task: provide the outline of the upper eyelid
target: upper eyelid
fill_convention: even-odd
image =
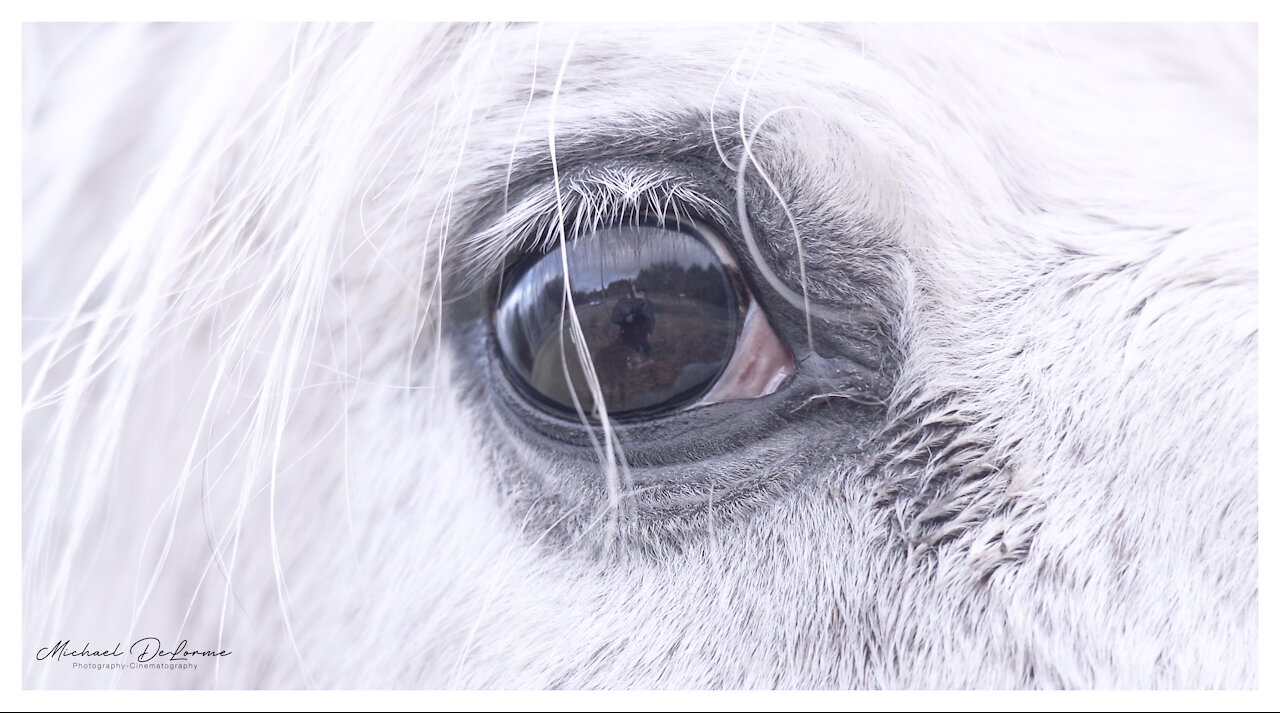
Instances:
[[[695,179],[681,172],[679,166],[667,166],[657,163],[642,162],[588,167],[561,174],[560,197],[565,218],[565,237],[571,238],[623,218],[648,213],[683,218],[699,218],[722,224],[729,220],[731,210]],[[552,249],[561,237],[557,222],[557,192],[548,175],[545,180],[525,193],[519,200],[481,229],[463,236],[456,245],[458,265],[464,283],[480,282],[500,271],[504,262],[512,253]]]

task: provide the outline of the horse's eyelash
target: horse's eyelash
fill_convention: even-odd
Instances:
[[[572,240],[602,227],[650,216],[659,216],[685,220],[698,219],[724,225],[732,212],[692,180],[670,171],[618,168],[598,169],[562,177],[559,195],[562,204],[557,210],[557,192],[550,182],[535,189],[486,227],[460,240],[458,256],[466,282],[481,281],[500,272],[505,264],[518,255],[552,250],[562,240]],[[563,226],[557,219],[564,215]]]

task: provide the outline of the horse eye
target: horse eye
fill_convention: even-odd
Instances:
[[[728,253],[708,231],[682,221],[657,220],[607,226],[580,236],[548,253],[525,258],[508,271],[493,319],[502,362],[524,394],[543,407],[571,418],[580,409],[597,418],[599,401],[610,418],[635,419],[664,415],[690,405],[714,391],[716,401],[752,397],[771,392],[793,371],[791,357],[756,309]],[[743,343],[766,344],[765,359],[734,357]],[[574,334],[576,318],[595,379],[591,378]],[[758,338],[763,328],[773,340]],[[569,288],[565,292],[566,266]]]

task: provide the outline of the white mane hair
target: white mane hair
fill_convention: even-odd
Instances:
[[[23,301],[23,677],[27,687],[622,688],[1232,688],[1257,686],[1257,27],[1181,25],[568,26],[485,25],[29,25],[24,28]],[[464,311],[513,254],[645,211],[714,211],[744,230],[730,240],[759,272],[756,296],[797,311],[801,371],[862,344],[880,360],[865,384],[835,370],[794,412],[763,411],[787,395],[759,399],[678,448],[607,429],[589,456],[565,456],[497,402],[479,317]],[[145,637],[233,652],[189,670],[88,670],[34,656],[60,639],[104,647]]]

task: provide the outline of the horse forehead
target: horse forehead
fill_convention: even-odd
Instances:
[[[608,94],[610,101],[624,101],[633,93],[654,106],[677,102],[706,103],[715,91],[734,95],[734,85],[747,85],[754,96],[808,96],[834,99],[890,93],[897,102],[908,102],[907,88],[964,112],[967,97],[1018,103],[1072,100],[1077,88],[1055,91],[1063,84],[1078,84],[1095,96],[1106,94],[1122,98],[1130,85],[1228,83],[1246,81],[1252,69],[1239,43],[1249,40],[1226,29],[1202,28],[1195,30],[1163,25],[925,24],[740,24],[704,25],[639,24],[579,25],[553,24],[510,28],[498,37],[476,36],[480,40],[493,40],[494,49],[480,58],[463,57],[462,68],[517,81],[520,100],[528,96],[528,75],[535,72],[546,81],[561,80],[565,103],[573,103],[572,93]]]
[[[915,213],[958,216],[973,200],[1008,199],[1013,213],[1061,213],[1066,202],[1135,214],[1169,213],[1195,205],[1213,185],[1236,184],[1257,141],[1250,110],[1257,98],[1230,90],[1251,72],[1228,33],[1203,31],[1188,45],[1179,27],[1102,25],[783,25],[701,25],[522,26],[503,35],[488,61],[464,69],[485,85],[485,120],[469,128],[469,141],[488,154],[480,163],[502,165],[517,140],[545,143],[551,130],[563,145],[569,136],[609,122],[624,132],[674,136],[696,128],[696,121],[674,126],[663,118],[675,114],[695,118],[743,141],[760,130],[759,152],[801,166],[815,185],[797,186],[797,193],[857,201],[882,213],[903,214],[904,192],[917,202]],[[1217,130],[1226,121],[1240,124],[1237,133]],[[1180,152],[1159,149],[1176,142]],[[977,211],[992,216],[989,204]]]

